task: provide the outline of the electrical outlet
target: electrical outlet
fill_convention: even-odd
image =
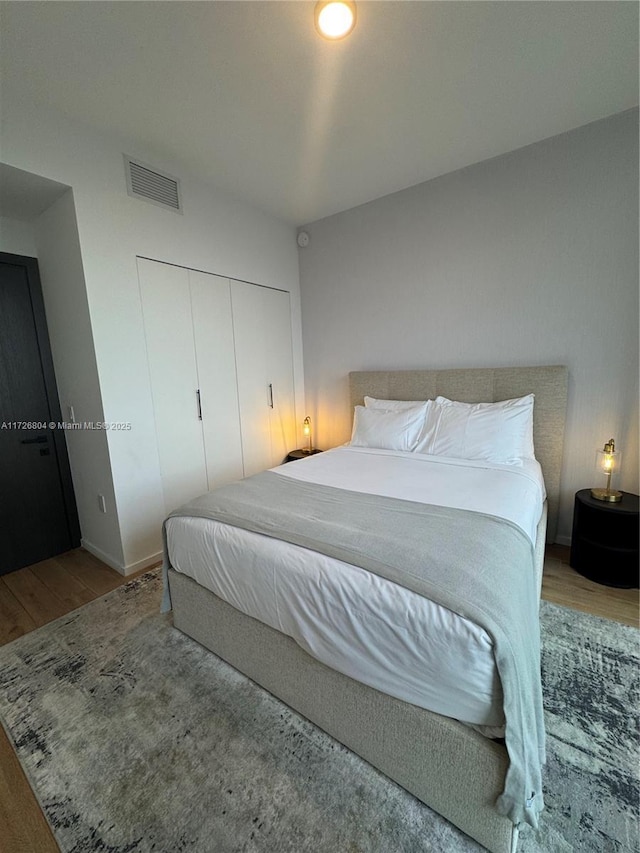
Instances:
[[[98,503],[100,510],[102,513],[106,513],[107,511],[106,507],[106,503],[104,495],[100,494],[98,494]]]

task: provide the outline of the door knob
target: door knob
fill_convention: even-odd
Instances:
[[[39,444],[46,443],[48,439],[46,435],[40,435],[33,438],[20,440],[22,444]]]

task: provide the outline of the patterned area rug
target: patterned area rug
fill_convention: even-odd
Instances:
[[[426,851],[469,853],[483,849],[374,769],[210,653],[172,628],[170,617],[158,614],[161,586],[157,571],[149,573],[108,595],[0,649],[0,715],[63,852],[100,851],[107,853],[259,853],[416,853]],[[640,705],[637,630],[543,602],[543,666],[549,759],[545,776],[546,807],[540,832],[523,832],[518,850],[524,853],[630,853],[638,850],[638,767],[637,710]]]

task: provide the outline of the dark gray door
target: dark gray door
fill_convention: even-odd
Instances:
[[[0,575],[63,552],[79,545],[79,529],[63,433],[50,427],[61,420],[36,259],[0,253]]]

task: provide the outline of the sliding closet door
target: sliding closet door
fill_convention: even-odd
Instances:
[[[189,274],[186,269],[138,258],[139,276],[160,466],[166,513],[208,490],[202,429],[198,407],[198,379],[194,341]]]
[[[282,463],[290,449],[295,448],[295,417],[289,293],[232,280],[231,286],[239,401],[245,477]]]
[[[244,468],[245,477],[272,467],[270,428],[270,406],[273,389],[270,385],[265,357],[267,347],[262,294],[263,288],[237,281],[231,281],[231,287],[239,404]]]
[[[164,501],[167,512],[209,490],[282,463],[288,452],[296,446],[289,293],[139,258],[139,278]]]
[[[216,487],[243,477],[242,451],[231,306],[230,283],[228,279],[204,273],[190,271],[189,275],[194,333],[208,484],[210,490]]]
[[[289,293],[272,289],[262,288],[262,309],[266,332],[265,337],[265,361],[270,382],[273,386],[273,405],[270,412],[271,464],[273,466],[281,464],[291,449],[296,447],[296,434],[293,370],[290,300]]]

